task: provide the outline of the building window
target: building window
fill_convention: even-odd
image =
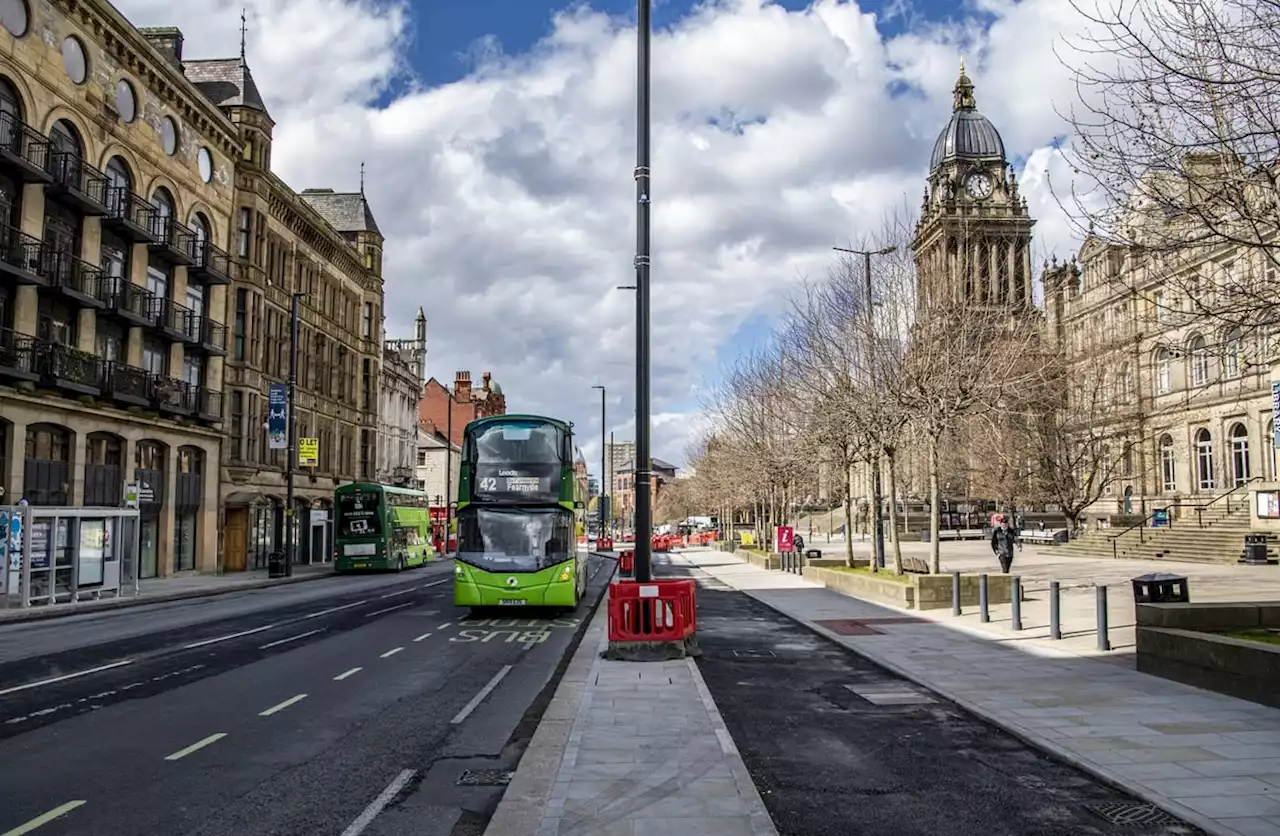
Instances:
[[[246,353],[246,343],[247,301],[248,291],[244,289],[237,289],[235,300],[235,310],[233,330],[233,358],[238,361],[244,361]]]
[[[200,387],[203,382],[204,367],[203,360],[200,356],[188,353],[184,356],[183,363],[183,375],[182,379],[192,387]]]
[[[1208,384],[1210,376],[1210,354],[1207,346],[1207,342],[1203,336],[1196,336],[1191,342],[1190,346],[1192,386],[1203,386]]]
[[[188,284],[186,291],[185,306],[191,310],[194,316],[201,317],[204,315],[204,287],[198,284]]]
[[[1156,395],[1166,394],[1172,391],[1172,353],[1167,349],[1161,348],[1157,354],[1156,387]]]
[[[252,211],[248,208],[242,208],[239,210],[237,230],[237,256],[244,258],[248,258],[250,253],[252,218]]]
[[[1229,379],[1239,378],[1242,370],[1242,331],[1238,328],[1232,328],[1226,333],[1223,345],[1224,376]]]
[[[156,299],[165,300],[169,299],[170,275],[168,266],[157,259],[152,259],[147,265],[146,288]]]
[[[57,425],[45,423],[38,423],[27,426],[25,442],[24,483],[22,497],[32,506],[65,506],[70,504],[71,456],[72,435],[69,430]]]
[[[372,360],[366,357],[362,362],[362,388],[361,409],[368,411],[373,409],[373,383]]]
[[[1247,429],[1243,423],[1237,422],[1230,430],[1230,444],[1233,487],[1241,487],[1249,481],[1251,474],[1248,437]]]
[[[72,348],[77,347],[79,317],[77,311],[47,295],[40,295],[38,303],[38,337],[45,341]]]
[[[235,389],[231,392],[230,423],[230,457],[232,461],[244,461],[244,392]]]
[[[1210,432],[1202,427],[1195,435],[1196,458],[1199,490],[1215,490],[1216,484],[1212,441]]]
[[[1173,439],[1170,435],[1166,434],[1161,437],[1159,445],[1159,457],[1161,470],[1162,488],[1163,493],[1176,493],[1176,462]]]
[[[373,306],[371,302],[364,302],[362,333],[363,337],[368,339],[372,339],[373,333]]]
[[[101,232],[101,238],[99,258],[100,268],[106,276],[119,279],[127,280],[130,272],[130,264],[131,246],[120,238],[104,228]]]
[[[121,437],[105,432],[94,432],[86,438],[85,463],[84,505],[88,506],[117,507],[121,504],[123,483],[123,443]]]
[[[161,341],[155,338],[148,338],[144,343],[142,353],[142,367],[147,371],[157,376],[166,376],[168,368],[169,351],[167,346]]]
[[[124,357],[125,336],[123,327],[104,318],[99,318],[96,326],[95,343],[95,352],[101,360],[108,362],[122,362]]]

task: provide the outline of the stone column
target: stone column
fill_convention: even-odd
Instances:
[[[4,496],[0,498],[0,505],[14,505],[21,499],[24,491],[25,465],[25,446],[27,423],[22,420],[16,420],[11,416],[7,416],[11,422],[8,427],[8,448],[6,457],[8,474],[0,474],[0,483],[6,490]]]

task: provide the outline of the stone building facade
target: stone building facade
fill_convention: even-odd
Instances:
[[[380,483],[409,488],[416,486],[415,464],[419,447],[418,403],[424,380],[426,349],[426,319],[421,307],[415,321],[415,337],[411,340],[387,340],[384,344],[380,381],[379,426],[377,444],[377,479]]]
[[[144,577],[218,569],[218,464],[221,454],[229,265],[225,248],[233,203],[233,174],[244,143],[235,125],[149,39],[103,0],[6,2],[0,35],[0,387],[0,504],[26,499],[31,505],[121,507],[125,483],[138,483],[141,516],[139,574]]]

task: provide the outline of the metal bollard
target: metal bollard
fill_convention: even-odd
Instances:
[[[990,619],[988,589],[988,577],[985,573],[979,575],[979,595],[980,619],[982,623],[989,623]]]
[[[1021,603],[1022,593],[1021,580],[1019,576],[1013,576],[1011,579],[1011,626],[1014,631],[1022,631],[1021,610]]]
[[[961,573],[957,571],[952,573],[953,616],[960,616],[962,613],[961,598]]]
[[[1050,601],[1050,638],[1056,640],[1061,639],[1059,602],[1059,582],[1051,580],[1049,589]]]
[[[1095,586],[1097,619],[1097,645],[1099,650],[1110,651],[1107,597],[1107,587],[1103,585]]]

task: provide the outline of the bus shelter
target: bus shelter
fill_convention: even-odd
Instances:
[[[0,599],[6,609],[56,605],[138,594],[139,511],[135,509],[20,506],[0,506]]]

